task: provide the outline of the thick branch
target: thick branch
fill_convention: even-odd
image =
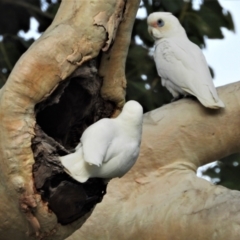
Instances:
[[[240,108],[239,83],[234,83],[217,89],[227,108],[219,110],[213,110],[205,108],[196,101],[189,99],[185,99],[163,107],[148,113],[145,116],[145,132],[147,132],[147,137],[143,139],[145,145],[150,147],[144,148],[142,154],[149,156],[156,161],[159,167],[173,162],[180,161],[191,162],[197,167],[211,162],[239,151],[240,149],[240,127]],[[149,145],[149,137],[154,140]]]
[[[240,192],[227,189],[221,186],[216,186],[195,176],[197,167],[233,153],[240,151],[240,81],[220,88],[218,92],[226,107],[223,111],[209,110],[201,106],[196,100],[188,99],[181,100],[147,113],[144,118],[143,138],[140,157],[130,172],[121,179],[112,181],[108,189],[108,193],[101,204],[97,206],[94,212],[81,229],[67,239],[74,240],[82,236],[86,239],[172,239],[200,239],[239,239],[240,227],[240,205],[239,201]]]
[[[130,44],[131,36],[128,32],[132,32],[133,22],[130,25],[128,20],[134,18],[137,12],[139,4],[140,4],[140,0],[131,0],[126,3],[124,10],[124,16],[123,21],[118,30],[116,34],[116,39],[114,45],[110,51],[103,54],[102,58],[99,72],[101,76],[102,76],[104,80],[103,85],[101,90],[101,94],[104,98],[112,101],[116,103],[118,108],[122,108],[125,101],[125,90],[126,86],[125,69],[125,64],[127,56],[129,44]],[[118,113],[116,111],[116,116]]]
[[[131,28],[135,17],[132,13],[129,18],[125,18],[125,5],[134,1],[117,0],[106,0],[76,1],[62,0],[59,10],[52,24],[41,37],[29,49],[20,59],[14,68],[7,82],[0,92],[0,153],[1,157],[0,162],[1,173],[0,178],[0,191],[1,195],[0,212],[0,235],[4,240],[13,239],[25,240],[34,238],[45,239],[62,239],[68,236],[76,229],[80,227],[89,215],[91,211],[73,223],[65,226],[59,225],[56,215],[48,210],[48,202],[43,202],[40,195],[34,187],[32,168],[34,161],[33,153],[31,148],[32,140],[36,134],[34,130],[36,122],[35,115],[35,106],[50,96],[56,88],[84,63],[94,58],[101,64],[99,53],[109,50],[114,46],[114,38],[123,17],[125,26],[129,25],[128,29],[124,31],[127,40],[129,40],[131,33]],[[125,41],[122,48],[127,50],[129,41]],[[114,103],[119,106],[117,101],[123,102],[124,94]],[[87,76],[82,82],[91,90],[87,83]],[[76,95],[83,93],[82,86],[73,90],[81,89]],[[115,68],[123,68],[121,61]],[[100,25],[104,21],[105,27]],[[120,30],[117,34],[123,35]],[[133,7],[136,11],[135,1]],[[80,103],[85,106],[85,102]]]

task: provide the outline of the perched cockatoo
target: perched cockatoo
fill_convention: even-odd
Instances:
[[[155,47],[154,58],[159,76],[161,77],[162,85],[168,89],[175,99],[179,98],[180,96],[193,95],[206,107],[214,109],[223,108],[224,104],[219,98],[215,89],[209,69],[205,58],[199,47],[189,40],[184,29],[179,22],[177,18],[170,13],[166,12],[156,12],[149,15],[147,20],[149,33],[155,39]]]
[[[114,119],[105,118],[100,120],[87,128],[82,135],[80,144],[76,148],[75,152],[59,158],[66,172],[76,180],[82,183],[86,182],[90,178],[98,177],[99,178],[109,179],[117,177],[122,177],[134,164],[139,154],[142,132],[143,108],[138,102],[131,100],[126,103],[123,108],[122,111],[118,117]]]

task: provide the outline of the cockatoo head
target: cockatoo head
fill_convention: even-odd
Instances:
[[[119,117],[122,118],[130,123],[131,121],[134,124],[142,124],[143,113],[143,109],[141,105],[136,101],[132,100],[130,100],[125,104]]]
[[[181,33],[185,33],[185,30],[184,30],[176,17],[171,14],[173,13],[165,12],[157,12],[150,14],[147,19],[148,27],[149,34],[155,39],[153,40],[158,40],[165,37],[169,37],[175,35],[180,32]]]

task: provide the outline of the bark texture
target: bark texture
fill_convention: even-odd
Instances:
[[[102,199],[106,186],[102,185],[101,180],[94,179],[84,185],[79,184],[69,178],[63,173],[57,157],[68,153],[75,147],[81,135],[85,128],[102,117],[108,117],[118,113],[124,102],[126,81],[124,71],[125,60],[130,40],[132,27],[140,0],[106,0],[76,1],[62,0],[59,10],[52,24],[41,37],[29,49],[20,59],[14,68],[7,82],[0,91],[0,166],[1,170],[0,179],[0,235],[2,240],[51,239],[64,239],[82,225],[93,209],[94,205]],[[118,54],[114,41],[116,36],[121,47]],[[117,75],[114,75],[113,68],[117,69]],[[64,197],[69,196],[70,202]],[[110,68],[110,73],[106,70]]]
[[[185,99],[166,105],[144,115],[143,135],[140,156],[133,168],[121,180],[114,180],[109,183],[108,192],[103,202],[96,207],[93,214],[79,230],[66,240],[84,239],[88,240],[99,239],[121,239],[183,240],[224,239],[238,240],[240,235],[240,192],[231,190],[221,186],[214,185],[196,176],[196,170],[200,166],[233,153],[240,152],[240,82],[217,88],[220,97],[226,105],[226,109],[216,110],[206,109],[193,99]]]

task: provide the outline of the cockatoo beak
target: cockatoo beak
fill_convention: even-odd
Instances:
[[[153,26],[149,26],[148,29],[148,31],[151,37],[155,40],[160,39],[162,37],[160,32],[154,27]]]
[[[152,36],[153,37],[152,31],[152,27],[149,26],[148,29],[148,31],[151,37]]]

